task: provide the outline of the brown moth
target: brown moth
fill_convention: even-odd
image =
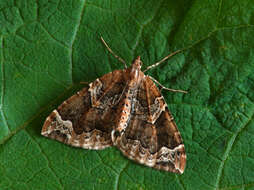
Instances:
[[[118,70],[108,73],[89,84],[89,87],[83,89],[65,101],[47,117],[42,129],[41,134],[47,137],[75,147],[80,147],[86,149],[103,149],[112,146],[116,146],[127,157],[137,162],[156,169],[168,171],[176,173],[183,173],[186,165],[186,155],[184,146],[179,132],[172,116],[162,95],[150,76],[146,76],[141,70],[141,62],[140,57],[137,57],[129,68]],[[111,53],[113,53],[104,41],[103,42]],[[177,90],[168,89],[174,91],[181,91]],[[115,56],[121,61],[119,57]],[[172,54],[166,57],[172,56]],[[148,68],[154,67],[154,65]]]

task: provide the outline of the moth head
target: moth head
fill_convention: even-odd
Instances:
[[[139,76],[139,75],[141,68],[142,62],[140,58],[140,56],[138,56],[133,62],[132,64],[130,73],[131,77],[131,78],[135,79],[133,78],[138,78]]]
[[[132,69],[133,68],[140,70],[142,65],[142,62],[140,56],[139,56],[133,61],[132,65]]]

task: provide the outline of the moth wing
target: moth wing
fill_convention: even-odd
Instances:
[[[112,129],[115,124],[115,110],[126,84],[125,81],[125,74],[124,70],[116,70],[97,79],[94,82],[90,83],[88,88],[85,88],[75,94],[65,101],[55,110],[47,118],[42,128],[41,134],[45,136],[76,147],[81,147],[87,149],[103,149],[112,145],[111,134]]]
[[[186,158],[185,149],[179,132],[171,114],[168,109],[163,97],[157,87],[149,77],[145,76],[138,89],[136,100],[132,105],[131,116],[125,131],[117,141],[117,146],[123,153],[127,157],[139,163],[158,169],[178,173],[183,173],[186,163]]]

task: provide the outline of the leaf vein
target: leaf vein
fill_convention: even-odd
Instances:
[[[219,188],[218,190],[230,190],[235,189],[238,188],[236,189],[245,188],[249,187],[248,188],[250,187],[254,187],[254,182],[252,183],[251,183],[239,185],[232,186],[223,188]]]
[[[3,108],[4,100],[5,84],[5,75],[4,58],[3,50],[4,46],[4,40],[2,36],[0,40],[1,44],[1,55],[2,53],[1,58],[1,77],[2,75],[1,81],[2,79],[1,84],[2,82],[1,91],[1,99],[0,108],[1,114],[3,121],[3,122],[7,128],[9,134],[10,132],[10,128],[5,115],[4,112]]]
[[[118,190],[119,188],[119,181],[121,177],[123,172],[124,172],[124,169],[125,171],[127,167],[129,163],[130,162],[127,162],[124,167],[120,170],[118,175],[116,177],[115,190]]]
[[[0,139],[0,144],[4,144],[5,143],[13,136],[21,130],[25,128],[27,126],[37,117],[51,105],[55,102],[72,88],[75,85],[72,85],[70,86],[61,94],[50,102],[49,103],[49,104],[43,107],[39,110],[38,111],[38,112],[31,117],[25,122],[14,130],[9,133],[6,137],[1,140]]]
[[[115,174],[119,174],[118,173],[115,169],[111,167],[103,161],[103,159],[100,154],[96,151],[95,151],[99,158],[102,164],[113,171]]]
[[[26,128],[24,131],[30,136],[31,140],[33,140],[39,149],[41,153],[44,157],[46,159],[47,165],[47,166],[52,173],[54,175],[61,187],[61,189],[64,189],[64,187],[60,179],[57,175],[55,171],[53,169],[50,163],[50,161],[48,157],[40,145],[29,132],[27,132]]]
[[[74,29],[74,34],[71,40],[70,47],[69,46],[70,54],[70,67],[71,81],[73,81],[73,62],[74,64],[73,57],[73,45],[76,39],[77,35],[78,32],[81,25],[82,19],[84,14],[84,10],[86,5],[86,0],[84,0],[82,3],[81,8],[82,6],[81,10],[77,25],[76,26]]]
[[[140,23],[137,21],[135,22],[139,23],[139,24],[140,26],[140,30],[138,32],[135,44],[134,45],[132,48],[132,49],[134,53],[136,49],[142,36],[143,31],[145,26],[152,22],[155,18],[160,10],[162,6],[164,1],[161,1],[160,4],[156,10],[153,16],[149,19],[143,23]]]
[[[217,16],[216,29],[218,27],[219,21],[219,20],[221,13],[222,4],[223,0],[220,0],[218,10]]]
[[[52,34],[47,30],[43,24],[39,22],[39,23],[42,28],[49,36],[50,37],[56,42],[62,46],[62,47],[67,48],[69,47],[66,45],[66,44],[59,40],[54,37],[53,34]]]
[[[181,179],[180,181],[180,178],[177,174],[176,176],[177,181],[178,179],[179,185],[183,188],[181,189],[187,190],[187,189],[184,185],[182,181]]]
[[[221,180],[222,175],[225,164],[226,161],[229,155],[230,151],[231,151],[237,137],[245,128],[247,125],[248,127],[249,121],[250,123],[253,118],[253,115],[252,115],[246,124],[239,128],[235,134],[233,134],[227,145],[227,147],[224,154],[222,158],[222,161],[218,169],[218,173],[215,183],[215,190],[219,189],[219,185]]]

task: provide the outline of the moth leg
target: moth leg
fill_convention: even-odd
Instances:
[[[125,61],[120,57],[114,53],[104,40],[101,36],[101,39],[102,43],[106,46],[107,50],[119,61],[123,63],[125,67],[125,69],[127,69],[127,65]]]
[[[158,62],[154,63],[154,64],[149,66],[143,71],[144,73],[149,70],[155,67],[156,67],[171,57],[181,52],[182,51],[184,50],[178,50],[168,55]]]
[[[168,88],[164,86],[155,79],[153,77],[149,76],[148,77],[153,80],[156,84],[158,84],[161,89],[160,90],[160,91],[165,90],[171,91],[174,92],[189,93],[187,91],[174,89]]]

